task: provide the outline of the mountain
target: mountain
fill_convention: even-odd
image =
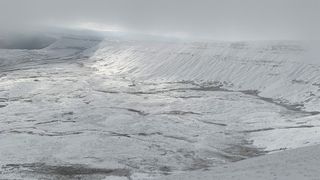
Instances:
[[[319,144],[320,80],[320,65],[317,60],[310,61],[306,56],[307,49],[302,42],[286,41],[226,42],[195,42],[155,38],[137,38],[123,34],[119,35],[103,35],[90,32],[60,32],[46,35],[54,38],[45,47],[0,49],[0,177],[5,179],[34,178],[60,179],[65,178],[99,179],[108,178],[139,179],[162,178],[171,174],[183,177],[204,170],[213,173],[217,171],[214,167],[232,166],[237,169],[242,163],[251,165],[270,156],[275,159],[287,150],[305,147],[310,148]],[[300,150],[295,150],[288,154],[292,159]],[[268,155],[274,153],[280,155]]]

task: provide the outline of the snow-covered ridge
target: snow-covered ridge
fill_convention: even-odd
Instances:
[[[30,50],[37,49],[41,49],[46,47],[53,43],[56,39],[54,37],[48,36],[44,34],[7,34],[5,35],[1,34],[0,37],[0,50],[1,48],[6,49],[25,49]]]
[[[221,85],[225,88],[235,90],[257,90],[259,96],[270,98],[285,104],[289,104],[308,111],[320,111],[320,62],[316,63],[317,61],[308,62],[304,55],[304,48],[297,42],[264,42],[206,43],[179,43],[124,41],[119,42],[106,40],[105,42],[101,43],[98,49],[90,59],[97,61],[93,66],[100,70],[101,73],[116,73],[135,79],[154,81],[182,81],[213,82]]]
[[[83,36],[77,36],[73,35],[63,36],[56,36],[56,40],[46,47],[41,49],[28,50],[28,49],[0,49],[0,72],[10,71],[12,70],[33,68],[38,65],[44,64],[57,63],[65,63],[72,60],[75,61],[79,61],[82,57],[86,50],[94,47],[102,41],[99,37]]]

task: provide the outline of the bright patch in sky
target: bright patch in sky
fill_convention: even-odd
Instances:
[[[109,25],[97,23],[88,22],[86,23],[81,23],[78,25],[77,25],[79,28],[91,30],[100,31],[117,32],[123,32],[127,31],[123,28],[116,25]]]

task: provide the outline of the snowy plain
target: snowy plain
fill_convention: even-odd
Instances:
[[[141,40],[121,38],[105,38],[82,35],[63,35],[46,48],[35,50],[0,49],[0,179],[7,179],[184,179],[236,179],[258,178],[259,172],[282,173],[281,168],[289,169],[292,177],[299,173],[298,166],[303,166],[308,170],[305,179],[316,178],[319,173],[312,168],[319,165],[315,158],[320,142],[320,63],[304,61],[304,49],[298,42],[284,41],[262,42],[175,42],[155,40]],[[300,163],[292,163],[292,167],[283,167],[288,160]],[[282,167],[275,170],[273,164]],[[280,179],[287,177],[280,174]],[[308,161],[304,164],[301,159]]]

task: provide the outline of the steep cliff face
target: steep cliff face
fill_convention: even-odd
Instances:
[[[288,104],[307,111],[320,111],[320,61],[308,61],[304,56],[304,49],[296,42],[263,42],[211,43],[166,43],[144,42],[135,41],[131,42],[124,42],[104,41],[91,58],[97,62],[93,65],[102,73],[115,73],[135,79],[151,81],[192,81],[200,83],[210,82],[230,90],[255,91],[256,95],[272,99],[280,103]]]

